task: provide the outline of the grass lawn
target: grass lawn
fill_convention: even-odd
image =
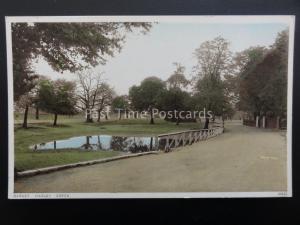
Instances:
[[[175,125],[175,123],[167,122],[156,118],[154,125],[150,125],[148,120],[143,119],[128,119],[109,121],[103,121],[99,123],[84,123],[82,117],[76,117],[58,116],[58,127],[52,127],[52,117],[46,114],[41,120],[35,120],[31,117],[29,117],[29,129],[22,129],[16,120],[15,129],[15,170],[20,171],[31,169],[77,162],[115,156],[119,154],[118,152],[110,151],[105,152],[101,151],[89,151],[69,150],[45,152],[34,152],[28,147],[34,144],[67,138],[76,136],[102,134],[115,135],[133,135],[137,136],[146,135],[155,135],[170,132],[189,129],[196,129],[200,127],[200,123],[183,123],[179,125]]]

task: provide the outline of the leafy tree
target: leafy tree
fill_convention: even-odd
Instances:
[[[121,115],[123,111],[125,114],[126,110],[127,112],[129,108],[129,103],[128,96],[126,95],[123,95],[115,97],[112,101],[112,106],[113,110],[114,110],[118,111],[119,119],[119,120],[121,119]]]
[[[194,99],[198,99],[196,106],[199,109],[204,108],[213,112],[214,115],[222,115],[224,107],[229,104],[225,89],[223,78],[228,74],[229,74],[232,69],[231,65],[232,55],[229,49],[229,42],[221,37],[216,37],[214,40],[203,42],[197,50],[196,48],[195,55],[198,62],[196,68],[195,66],[196,75],[194,78]],[[208,119],[206,121],[205,127],[208,127]]]
[[[23,125],[21,126],[24,128],[28,128],[28,116],[29,108],[33,106],[36,110],[36,119],[38,119],[39,112],[38,101],[38,95],[39,85],[43,80],[47,79],[45,76],[41,75],[36,75],[37,79],[36,77],[33,81],[32,79],[32,86],[33,88],[24,94],[20,96],[18,100],[14,102],[16,102],[16,106],[20,109],[24,109]]]
[[[237,110],[240,110],[241,106],[240,91],[240,83],[242,74],[245,74],[254,69],[257,64],[262,60],[267,50],[265,47],[259,46],[254,46],[256,47],[251,47],[243,51],[236,53],[232,59],[232,63],[230,64],[230,68],[227,74],[224,75],[224,84],[226,96],[227,96],[229,100],[232,104]]]
[[[158,99],[158,104],[160,105],[157,107],[166,112],[168,112],[168,115],[166,115],[165,120],[169,120],[177,123],[176,124],[178,126],[181,120],[180,116],[185,117],[187,117],[187,119],[192,119],[193,115],[188,116],[184,113],[179,115],[180,111],[187,111],[192,109],[191,102],[191,96],[189,93],[178,88],[170,88],[172,89],[165,90],[163,91]],[[171,119],[170,117],[171,114]]]
[[[143,111],[144,110],[149,112],[150,114],[150,124],[154,124],[154,122],[153,109],[158,106],[158,101],[159,97],[163,92],[165,89],[165,83],[160,79],[156,77],[152,76],[144,79],[139,86],[134,86],[130,88],[129,93],[129,97],[131,101],[133,108],[139,111]]]
[[[62,79],[59,79],[55,81],[47,80],[43,80],[40,84],[38,92],[38,100],[39,98],[38,104],[41,109],[47,112],[54,114],[54,119],[53,126],[57,126],[57,119],[58,115],[71,115],[77,113],[76,106],[76,95],[75,91],[76,85],[74,82],[66,81]]]
[[[186,88],[188,86],[189,82],[185,77],[184,73],[185,71],[185,67],[178,63],[174,63],[174,64],[176,67],[176,69],[172,75],[168,78],[166,82],[169,89],[172,88],[180,88],[178,89]]]
[[[214,78],[219,78],[224,76],[231,69],[230,66],[232,58],[232,54],[229,50],[229,42],[221,37],[219,36],[210,41],[206,41],[200,45],[200,47],[195,50],[194,54],[197,60],[197,64],[195,67],[196,75],[195,79],[197,80],[202,77],[208,76]]]
[[[26,129],[28,128],[28,115],[30,104],[31,106],[34,98],[34,96],[33,92],[28,92],[28,93],[21,96],[20,97],[16,103],[16,106],[21,109],[24,109],[24,113],[22,127]]]
[[[184,73],[185,69],[183,66],[178,63],[173,64],[177,67],[176,68],[172,75],[166,80],[166,84],[167,88],[162,92],[158,98],[159,108],[164,111],[167,112],[172,112],[172,118],[167,117],[166,115],[165,120],[170,120],[176,122],[176,125],[178,125],[180,121],[180,119],[179,112],[182,111],[191,110],[191,97],[189,93],[182,89],[186,88],[189,83],[189,82],[185,77]],[[181,116],[185,116],[187,115],[183,115]]]
[[[226,99],[224,85],[223,81],[219,78],[215,79],[211,77],[206,76],[201,79],[195,84],[195,96],[198,100],[198,104],[196,104],[197,109],[202,110],[204,109],[212,111],[214,115],[222,115],[224,106],[226,103]]]
[[[288,54],[287,56],[288,48],[288,31],[284,31],[279,33],[273,46],[269,50],[264,52],[261,57],[257,60],[258,62],[250,65],[246,64],[240,75],[240,104],[242,109],[252,113],[254,117],[258,116],[267,115],[267,114],[272,115],[285,116],[287,96],[287,64]]]
[[[41,57],[51,66],[53,70],[60,72],[67,71],[74,72],[90,66],[94,66],[106,63],[106,56],[113,56],[116,51],[120,51],[124,42],[127,33],[132,31],[136,28],[145,33],[151,28],[151,23],[142,23],[138,22],[134,23],[105,22],[101,23],[12,23],[12,40],[14,84],[14,96],[15,100],[27,92],[32,88],[31,81],[35,79],[31,66],[32,61]]]
[[[16,24],[12,24],[12,40],[13,62],[13,73],[14,95],[14,100],[18,101],[20,97],[25,95],[30,92],[32,88],[36,85],[36,80],[38,76],[34,74],[34,72],[31,66],[31,62],[37,50],[37,44],[31,41],[28,37],[32,35],[32,39],[36,35],[31,25],[29,27],[27,23],[20,23]]]
[[[31,107],[32,105],[35,109],[35,119],[38,120],[39,118],[39,107],[38,100],[39,102],[38,95],[39,87],[42,81],[43,82],[44,80],[48,80],[48,78],[46,76],[42,75],[38,75],[38,77],[39,78],[35,79],[36,84],[34,88],[29,92],[32,93],[33,97],[32,95]]]

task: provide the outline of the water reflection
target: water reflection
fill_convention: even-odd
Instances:
[[[61,140],[57,140],[50,142],[37,144],[31,147],[32,149],[37,151],[44,150],[57,150],[70,149],[93,150],[111,150],[127,152],[136,153],[140,152],[153,151],[158,150],[158,139],[154,137],[134,137],[120,136],[100,135],[95,136],[85,136],[75,137],[67,139]]]

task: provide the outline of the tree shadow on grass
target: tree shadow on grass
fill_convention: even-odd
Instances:
[[[55,126],[54,126],[51,124],[47,124],[43,126],[54,128],[67,128],[71,127],[71,125],[63,124],[58,124]]]
[[[28,126],[27,128],[23,128],[20,124],[20,126],[16,126],[14,127],[14,131],[23,130],[43,130],[47,128],[40,126]]]

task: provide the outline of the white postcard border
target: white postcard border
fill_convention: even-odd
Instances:
[[[98,198],[188,198],[251,198],[255,197],[259,198],[264,197],[292,197],[292,109],[293,85],[294,43],[295,21],[295,15],[260,16],[252,15],[242,16],[244,15],[237,15],[235,16],[29,16],[5,17],[6,23],[7,69],[8,101],[8,161],[9,165],[8,182],[8,199],[63,199]],[[287,126],[287,192],[167,192],[157,193],[159,192],[149,193],[14,193],[14,128],[13,105],[13,79],[11,23],[18,22],[79,22],[126,22],[167,22],[198,23],[241,24],[286,23],[289,27],[288,81]]]

